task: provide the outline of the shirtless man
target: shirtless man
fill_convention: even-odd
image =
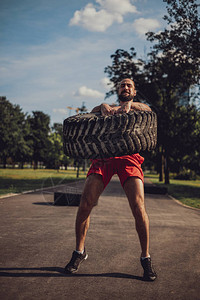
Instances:
[[[81,200],[76,219],[76,249],[73,253],[70,262],[66,265],[65,270],[66,273],[73,273],[77,272],[80,265],[88,256],[85,249],[85,240],[87,231],[89,227],[90,217],[90,213],[97,202],[99,197],[107,185],[114,174],[118,174],[122,186],[128,199],[132,213],[135,219],[136,228],[141,246],[141,252],[140,261],[144,271],[143,280],[153,281],[158,277],[152,266],[151,258],[149,252],[149,220],[145,209],[144,200],[144,178],[141,165],[145,159],[138,154],[127,155],[119,157],[113,157],[105,159],[99,159],[93,160],[92,164],[88,172],[87,177],[82,195]],[[145,104],[137,102],[133,102],[134,96],[136,95],[135,84],[131,79],[127,78],[121,81],[118,86],[118,90],[119,106],[111,106],[104,103],[92,109],[92,112],[101,112],[102,115],[110,115],[122,113],[127,113],[131,110],[151,111],[150,107]]]

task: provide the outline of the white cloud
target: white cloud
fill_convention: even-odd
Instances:
[[[118,13],[122,15],[126,14],[127,13],[136,13],[137,11],[136,7],[130,3],[130,0],[96,0],[96,2],[100,4],[102,8],[103,8],[112,13]]]
[[[100,80],[100,84],[104,89],[109,90],[112,88],[113,84],[110,80],[109,78],[105,77]]]
[[[138,18],[140,19],[136,19],[133,24],[134,28],[139,35],[144,35],[146,32],[155,30],[155,29],[160,27],[160,23],[155,19],[147,18],[148,19],[142,18]]]
[[[76,11],[73,18],[71,19],[70,24],[71,25],[79,25],[84,28],[90,31],[103,32],[109,27],[113,24],[114,21],[121,23],[124,19],[118,14],[111,15],[110,13],[103,9],[99,11],[96,11],[96,10],[92,4],[88,4],[84,9],[80,11]]]
[[[104,98],[105,95],[102,93],[96,90],[91,89],[85,86],[81,86],[74,94],[74,96],[81,97],[97,98],[102,98],[100,99]]]
[[[95,0],[101,6],[97,9],[92,3],[88,3],[84,8],[75,12],[73,18],[71,19],[69,24],[72,26],[75,25],[80,26],[90,31],[97,32],[103,32],[107,30],[114,22],[121,23],[123,22],[123,15],[130,13],[137,13],[136,7],[131,4],[129,0]]]

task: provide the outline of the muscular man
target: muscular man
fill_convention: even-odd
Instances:
[[[122,186],[128,199],[132,213],[135,219],[136,229],[138,234],[141,247],[141,256],[140,258],[141,264],[144,270],[144,280],[153,281],[155,280],[157,276],[152,266],[151,258],[149,252],[149,220],[145,209],[144,200],[144,179],[141,165],[145,159],[138,154],[103,159],[99,159],[93,160],[92,164],[88,172],[87,177],[82,195],[81,200],[76,219],[76,249],[73,253],[70,262],[66,265],[65,270],[66,273],[76,273],[80,265],[88,256],[85,249],[85,240],[87,231],[89,227],[90,217],[90,213],[97,202],[99,197],[107,185],[114,174],[118,174]],[[136,92],[134,83],[131,79],[127,78],[121,81],[118,86],[118,90],[119,106],[111,106],[104,103],[92,109],[92,112],[101,112],[102,115],[110,115],[122,113],[127,113],[131,110],[142,110],[151,111],[150,107],[145,104],[134,102],[133,101]]]

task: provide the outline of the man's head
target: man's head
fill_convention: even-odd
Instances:
[[[135,85],[133,81],[131,79],[127,78],[121,81],[118,86],[118,97],[121,102],[125,102],[133,100],[133,99],[136,94]]]

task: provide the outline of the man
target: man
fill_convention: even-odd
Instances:
[[[90,213],[97,202],[99,197],[109,182],[112,176],[117,173],[119,177],[122,186],[128,199],[132,213],[135,219],[136,229],[139,237],[141,248],[141,256],[140,258],[141,264],[144,270],[144,280],[153,281],[156,279],[157,275],[153,269],[149,252],[149,220],[145,209],[144,200],[144,179],[141,165],[145,159],[138,154],[133,154],[120,157],[114,157],[106,159],[97,159],[93,161],[88,173],[81,199],[80,205],[77,213],[76,222],[76,249],[73,253],[70,261],[65,268],[65,272],[70,273],[75,273],[78,269],[80,265],[88,256],[85,249],[85,240],[87,231],[89,227],[90,217]],[[151,111],[150,107],[145,104],[133,102],[134,97],[136,93],[134,82],[130,79],[126,78],[119,83],[118,90],[119,106],[111,106],[104,103],[94,108],[91,112],[101,112],[102,115],[110,115],[122,113],[127,113],[131,110],[142,110]]]

